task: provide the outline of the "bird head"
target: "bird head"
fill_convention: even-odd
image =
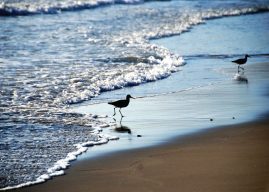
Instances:
[[[128,94],[126,97],[126,99],[134,98],[133,99],[135,98],[133,97],[132,96]]]
[[[246,58],[249,57],[250,57],[247,53],[245,56]]]

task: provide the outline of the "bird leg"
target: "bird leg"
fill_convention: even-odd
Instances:
[[[120,120],[120,125],[122,128],[122,123],[121,125],[123,117],[123,115]]]
[[[238,66],[238,75],[241,71],[239,70],[242,69],[242,71],[243,69],[242,74],[244,74],[244,68],[239,65]]]
[[[238,64],[238,74],[240,71],[240,66]]]
[[[119,111],[122,117],[124,117],[121,112],[121,108],[120,107]]]
[[[241,68],[243,71],[242,70],[242,75],[244,75],[244,69],[242,66]]]
[[[114,112],[113,116],[117,115],[116,114],[115,108],[114,107]]]

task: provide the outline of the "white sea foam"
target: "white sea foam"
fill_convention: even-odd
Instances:
[[[114,136],[102,134],[101,135],[97,135],[98,140],[94,141],[89,141],[82,143],[78,144],[74,144],[77,150],[69,153],[67,154],[66,158],[58,160],[54,165],[47,170],[47,173],[40,175],[36,180],[29,182],[22,183],[18,185],[5,187],[6,188],[1,188],[0,191],[15,189],[32,185],[40,183],[42,183],[55,176],[59,176],[64,174],[64,170],[70,166],[70,162],[76,160],[78,155],[79,155],[87,151],[89,147],[91,147],[95,145],[99,145],[108,143],[110,139],[111,140],[115,140],[120,139],[116,136]]]
[[[133,4],[145,2],[142,0],[92,0],[74,1],[70,0],[60,1],[50,1],[38,0],[34,1],[30,0],[26,0],[24,1],[20,1],[2,2],[0,5],[0,15],[9,16],[25,15],[45,13],[46,14],[52,14],[61,13],[61,11],[69,11],[85,9],[94,8],[106,5],[117,4]]]
[[[35,0],[37,1],[29,0],[22,1],[9,1],[11,2],[5,1],[1,2],[0,7],[0,16],[15,16],[20,15],[43,14],[55,14],[60,13],[63,11],[70,11],[95,8],[102,6],[116,4],[134,4],[147,2],[143,0],[92,0],[74,1],[70,0],[56,1],[58,2],[53,1],[45,0],[47,1],[41,0]],[[225,9],[221,10],[221,13],[217,11],[213,10],[208,14],[207,18],[226,16],[244,14],[252,12],[260,12],[268,10],[268,6],[258,7],[238,9],[226,10]],[[191,24],[197,24],[197,22],[203,22],[198,20],[193,20]],[[186,28],[184,25],[181,27]],[[169,35],[169,33],[166,34]]]

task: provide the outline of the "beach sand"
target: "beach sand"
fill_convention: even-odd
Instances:
[[[137,150],[132,150],[120,153],[112,154],[76,164],[68,170],[65,176],[56,178],[46,183],[17,190],[26,192],[39,191],[39,192],[46,191],[50,192],[63,191],[77,192],[92,191],[178,191],[195,192],[199,191],[214,192],[241,192],[265,192],[269,190],[269,119],[267,115],[264,120],[219,128],[179,138],[167,145]]]

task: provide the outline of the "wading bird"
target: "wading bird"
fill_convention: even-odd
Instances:
[[[238,64],[238,74],[240,70],[240,68],[244,70],[244,68],[239,65],[241,65],[245,64],[247,62],[247,58],[250,57],[247,53],[245,56],[245,58],[243,58],[232,61],[233,62],[237,64]]]
[[[131,98],[135,99],[130,95],[129,94],[127,95],[125,100],[120,100],[112,102],[107,103],[114,106],[114,112],[113,116],[117,115],[116,114],[116,113],[115,109],[118,108],[119,108],[119,111],[122,117],[124,117],[121,112],[121,108],[127,107],[129,105],[130,99]]]

